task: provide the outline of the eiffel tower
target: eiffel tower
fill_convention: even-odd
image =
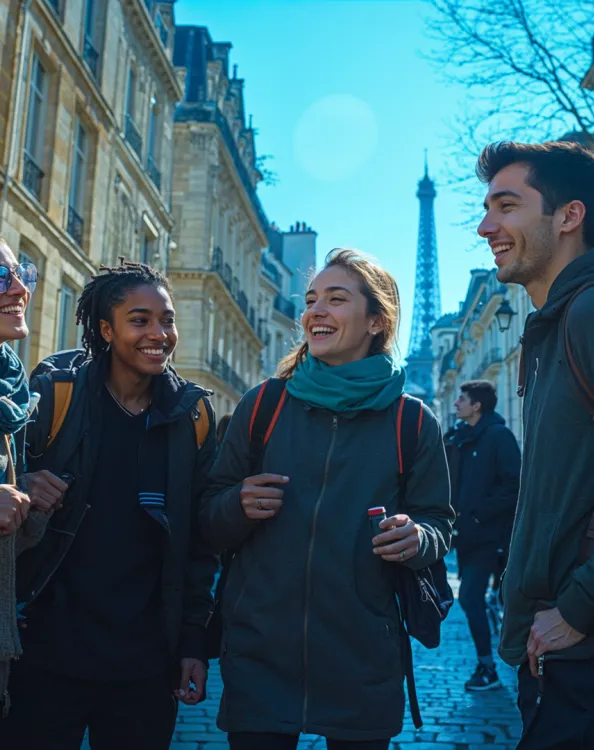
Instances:
[[[425,154],[425,174],[418,184],[417,195],[420,205],[419,231],[417,253],[415,290],[412,327],[407,360],[407,371],[409,382],[424,392],[424,399],[430,404],[433,399],[433,379],[432,374],[433,362],[431,328],[440,316],[441,310],[437,247],[434,214],[435,186],[428,173],[427,151]]]

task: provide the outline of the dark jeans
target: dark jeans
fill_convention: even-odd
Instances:
[[[531,676],[528,664],[520,667],[518,678],[519,688],[518,704],[521,712],[524,730],[516,750],[592,750],[594,746],[594,659],[578,661],[545,660],[541,704],[537,707],[538,681]]]
[[[478,658],[492,655],[491,633],[486,612],[485,597],[491,575],[497,572],[499,565],[499,554],[496,548],[481,548],[471,551],[457,551],[460,580],[459,602],[466,615]]]
[[[290,735],[267,733],[228,733],[228,739],[231,750],[296,750],[299,737]],[[327,750],[388,750],[390,739],[383,740],[361,741],[352,742],[348,741],[326,739]]]
[[[171,674],[135,682],[102,683],[68,678],[49,673],[20,661],[14,664],[9,685],[11,707],[7,719],[0,719],[0,749],[5,750],[79,750],[86,728],[89,727],[89,741],[93,750],[168,750],[174,730],[177,711],[177,702],[172,693]]]

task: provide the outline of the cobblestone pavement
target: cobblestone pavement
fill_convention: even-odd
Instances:
[[[520,721],[516,706],[515,671],[503,664],[498,666],[503,688],[481,694],[469,694],[465,692],[463,684],[475,667],[475,655],[464,615],[457,602],[443,628],[442,644],[438,650],[428,651],[415,643],[415,674],[424,727],[416,732],[407,710],[403,732],[393,740],[392,750],[477,750],[486,746],[495,750],[513,750],[520,735]],[[210,670],[207,701],[194,708],[181,707],[171,750],[228,750],[225,735],[216,729],[215,720],[222,686],[218,668],[213,666]],[[322,738],[302,735],[298,750],[324,750],[326,745]]]

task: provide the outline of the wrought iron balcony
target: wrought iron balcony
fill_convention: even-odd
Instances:
[[[80,247],[82,247],[83,241],[83,236],[84,222],[81,216],[70,205],[69,207],[67,229],[68,233]]]
[[[153,156],[149,154],[147,161],[147,169],[149,176],[156,187],[160,192],[161,186],[161,173]]]
[[[223,281],[229,290],[231,292],[232,282],[232,270],[231,266],[226,262],[223,267],[222,273],[222,277]]]
[[[282,279],[279,271],[275,265],[263,254],[261,261],[262,267],[262,271],[276,286],[280,287]]]
[[[295,304],[278,293],[274,300],[274,308],[286,316],[294,320],[296,316],[296,311]]]
[[[130,114],[126,114],[125,127],[125,135],[126,139],[139,158],[142,158],[142,138]]]
[[[248,312],[248,301],[247,296],[242,289],[239,293],[237,301],[242,312],[247,318]]]
[[[269,225],[255,188],[252,182],[247,168],[241,156],[237,143],[226,118],[217,106],[207,103],[178,104],[175,114],[175,121],[180,122],[204,122],[216,124],[220,131],[223,139],[232,159],[244,189],[248,196],[262,228],[266,230]]]
[[[93,45],[89,37],[85,35],[83,57],[94,77],[97,78],[98,72],[99,53]]]
[[[472,379],[476,379],[482,376],[489,367],[496,364],[500,364],[503,360],[502,355],[502,351],[500,347],[492,347],[485,355],[479,367],[474,372]]]
[[[26,152],[24,156],[23,182],[26,188],[39,200],[41,200],[42,182],[44,177],[44,173],[41,169]]]
[[[214,247],[212,257],[211,270],[219,274],[219,276],[222,272],[223,264],[223,253],[220,247],[216,246],[218,247]]]
[[[251,327],[255,330],[256,326],[256,317],[255,308],[250,306],[248,320]]]
[[[219,276],[251,326],[254,331],[257,332],[257,325],[255,309],[249,306],[247,295],[241,287],[239,278],[234,276],[230,264],[224,262],[224,255],[222,249],[216,245],[213,250],[211,264],[211,270]]]
[[[227,383],[238,393],[243,394],[248,390],[248,386],[229,364],[219,355],[217,351],[213,349],[211,355],[211,368],[215,376]]]

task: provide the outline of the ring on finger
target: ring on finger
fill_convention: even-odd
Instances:
[[[404,550],[403,549],[400,553],[400,559],[403,560],[405,559],[406,555],[406,551]]]
[[[257,503],[257,507],[259,511],[261,511],[263,510],[262,501],[261,499],[258,499]]]

